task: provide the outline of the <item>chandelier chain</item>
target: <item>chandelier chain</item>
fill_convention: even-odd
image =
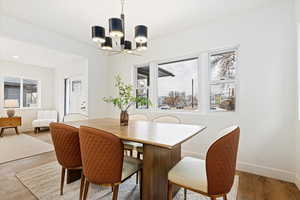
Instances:
[[[124,14],[124,8],[125,0],[121,0],[121,13]]]

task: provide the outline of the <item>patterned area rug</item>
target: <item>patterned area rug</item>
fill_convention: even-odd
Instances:
[[[40,200],[73,200],[79,198],[79,191],[80,181],[65,185],[64,190],[64,195],[62,196],[59,195],[60,187],[60,175],[61,169],[57,162],[53,162],[31,169],[24,171],[20,173],[16,174],[17,178]],[[135,184],[135,177],[133,177],[120,185],[118,199],[123,200],[139,200],[139,186]],[[95,185],[91,185],[90,188],[88,198],[90,200],[111,200],[112,198],[111,187],[102,187]],[[236,176],[233,188],[228,197],[229,200],[236,200],[237,196],[238,182],[239,178]],[[209,200],[209,198],[193,192],[188,191],[187,198],[189,200]],[[183,199],[183,190],[180,190],[177,195],[174,199],[179,200]]]
[[[11,161],[25,158],[48,152],[55,150],[54,149],[53,145],[49,144],[31,136],[24,134],[19,134],[21,135],[5,136],[0,138],[0,164]]]

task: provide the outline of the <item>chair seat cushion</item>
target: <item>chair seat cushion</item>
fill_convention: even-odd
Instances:
[[[134,174],[142,168],[142,164],[143,164],[141,160],[140,160],[132,157],[126,156],[124,156],[123,166],[122,175],[122,181]]]
[[[37,120],[33,120],[32,122],[32,126],[35,127],[49,127],[50,123],[55,122],[57,121],[54,119],[39,119]]]
[[[127,150],[131,150],[135,149],[139,147],[142,147],[143,145],[139,143],[132,142],[126,141],[123,142],[124,146],[124,149]]]
[[[170,170],[168,174],[168,178],[171,182],[188,188],[207,193],[207,189],[208,185],[207,183],[206,168],[205,161],[203,160],[190,157],[185,157]]]

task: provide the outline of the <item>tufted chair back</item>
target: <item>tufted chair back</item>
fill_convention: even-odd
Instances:
[[[79,138],[79,129],[64,124],[58,123],[51,123],[50,126],[51,135],[53,142],[58,162],[65,168],[72,168],[81,167],[82,165],[80,149]]]
[[[240,131],[239,127],[233,126],[222,131],[226,134],[225,135],[212,144],[209,149],[207,153],[206,160],[206,167],[208,186],[208,194],[213,195],[221,194],[225,194],[229,192],[233,184],[236,170],[236,164],[238,148]]]
[[[88,127],[82,126],[79,132],[80,143],[83,166],[83,171],[85,176],[89,182],[100,185],[103,184],[109,184],[120,183],[122,177],[123,157],[124,159],[123,148],[124,150],[123,144],[118,137],[104,131]]]

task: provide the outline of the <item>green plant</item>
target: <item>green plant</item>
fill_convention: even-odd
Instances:
[[[133,86],[129,84],[126,84],[124,83],[119,75],[118,74],[115,78],[115,86],[118,90],[118,97],[112,98],[114,97],[107,97],[109,98],[104,97],[103,100],[107,103],[111,103],[116,107],[117,107],[122,111],[127,111],[132,105],[136,104],[139,106],[147,105],[151,105],[151,103],[149,99],[144,97],[138,97],[134,96],[133,91]]]

